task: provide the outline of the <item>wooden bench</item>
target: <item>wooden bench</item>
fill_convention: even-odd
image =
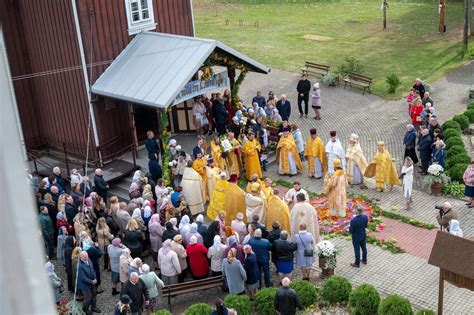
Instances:
[[[190,281],[182,283],[169,285],[161,289],[162,296],[168,296],[168,304],[171,312],[171,297],[173,296],[195,292],[208,289],[222,287],[223,283],[223,276],[217,276],[215,277],[211,277],[199,280]]]
[[[308,75],[310,73],[314,74],[319,75],[322,77],[329,72],[330,68],[330,66],[316,63],[307,61],[305,61],[305,65],[301,68],[302,74]]]
[[[366,88],[371,94],[370,87],[370,86],[373,80],[372,78],[365,75],[349,72],[346,78],[344,78],[345,83],[344,86],[344,90],[349,82],[350,87],[352,87],[352,84],[360,86],[363,88],[363,95],[365,94]]]

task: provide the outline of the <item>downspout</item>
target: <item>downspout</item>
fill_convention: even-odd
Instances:
[[[75,26],[78,44],[79,46],[82,69],[86,90],[91,118],[93,132],[94,140],[96,147],[99,147],[99,140],[95,116],[91,99],[91,94],[89,80],[87,72],[87,67],[84,50],[81,31],[79,21],[77,9],[76,0],[71,0]],[[102,164],[102,159],[100,150],[98,150],[99,157],[101,166]]]
[[[192,36],[195,37],[195,23],[194,18],[193,5],[192,0],[189,0],[189,4],[191,12],[192,22]]]

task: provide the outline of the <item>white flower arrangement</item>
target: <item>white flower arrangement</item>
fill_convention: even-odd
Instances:
[[[440,176],[444,171],[443,167],[440,165],[436,163],[434,163],[428,167],[428,173],[434,176]]]
[[[182,146],[180,145],[178,145],[175,147],[176,151],[181,151],[182,150]]]
[[[168,163],[169,167],[173,167],[177,166],[177,162],[178,161],[175,160],[171,161]]]
[[[319,242],[316,246],[316,254],[321,257],[328,257],[336,255],[338,251],[334,245],[330,241],[326,240]]]

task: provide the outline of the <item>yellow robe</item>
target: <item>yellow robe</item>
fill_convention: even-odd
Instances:
[[[211,196],[214,190],[214,187],[217,181],[219,180],[221,171],[219,168],[206,166],[205,168],[206,172],[206,197],[208,201],[211,199]]]
[[[319,137],[314,138],[313,140],[310,136],[306,141],[306,147],[305,145],[304,155],[308,162],[308,169],[310,174],[314,174],[315,170],[314,159],[316,157],[318,158],[321,164],[322,169],[323,168],[324,158],[325,152],[324,145],[322,141]]]
[[[267,201],[268,202],[270,198],[274,195],[273,192],[273,187],[266,187],[264,182],[262,182],[261,185],[261,189],[263,192]]]
[[[234,138],[235,139],[229,139],[230,142],[233,148],[233,149],[227,152],[226,164],[229,172],[229,176],[232,175],[239,175],[242,171],[242,160],[241,153],[242,149],[240,144],[238,140]]]
[[[215,144],[214,140],[213,142],[212,140],[210,147],[211,155],[214,161],[215,166],[222,170],[226,169],[225,168],[225,161],[223,157],[222,156],[222,150],[220,145]]]
[[[296,144],[292,135],[288,135],[287,137],[283,136],[280,139],[277,146],[277,162],[278,160],[283,174],[289,174],[290,170],[290,166],[288,154],[291,152],[295,161],[296,166],[298,170],[302,170],[302,165],[296,145]]]
[[[328,200],[328,207],[331,211],[331,215],[335,216],[337,213],[333,211],[339,211],[339,217],[344,217],[347,204],[347,193],[346,191],[348,184],[345,174],[342,170],[338,170],[332,175],[328,174],[325,176],[323,188]],[[343,211],[344,215],[341,215]]]
[[[366,170],[364,176],[370,178],[375,176],[376,184],[376,189],[384,190],[386,184],[391,185],[400,185],[400,181],[395,167],[388,151],[385,148],[382,153],[378,152]]]
[[[196,159],[193,163],[193,168],[202,178],[205,183],[206,177],[206,175],[205,164],[203,160],[204,159]]]
[[[357,165],[357,167],[360,171],[363,177],[367,167],[367,162],[365,158],[359,143],[355,143],[354,145],[351,144],[348,148],[346,154],[346,161],[347,159],[346,167],[346,173],[349,183],[353,183],[354,175],[354,166]]]
[[[251,180],[252,174],[257,174],[260,179],[262,174],[259,157],[259,151],[261,150],[261,146],[259,142],[255,139],[251,141],[249,139],[244,146],[245,161],[246,167],[246,176],[247,180]]]
[[[251,186],[254,182],[253,181],[249,181],[246,186],[246,192],[251,193]],[[264,184],[265,183],[261,180],[258,180],[257,183],[261,185],[260,186],[263,190]]]
[[[212,192],[209,205],[207,211],[207,215],[210,220],[214,221],[215,219],[221,211],[225,210],[226,195],[230,184],[227,180],[223,180],[219,179],[216,183]]]
[[[243,222],[247,222],[246,212],[245,193],[237,184],[233,183],[229,183],[228,189],[226,195],[226,199],[224,205],[224,210],[226,213],[226,222],[230,222],[236,218],[238,212],[242,212],[244,217]]]
[[[273,220],[279,221],[282,230],[289,231],[290,227],[290,211],[287,204],[278,196],[273,195],[269,197],[267,207],[267,213],[266,228],[271,228]]]

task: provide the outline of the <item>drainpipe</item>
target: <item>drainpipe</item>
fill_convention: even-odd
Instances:
[[[79,46],[82,69],[88,102],[92,125],[94,140],[96,147],[99,147],[99,140],[94,110],[93,111],[93,106],[91,100],[91,96],[89,80],[88,76],[84,50],[81,31],[79,21],[77,9],[76,0],[71,0],[72,7],[75,26],[78,44]],[[102,159],[100,150],[98,150],[99,157],[101,166],[102,164]]]
[[[192,21],[192,36],[195,37],[195,25],[194,18],[193,5],[192,0],[189,0],[189,4],[191,13]]]

